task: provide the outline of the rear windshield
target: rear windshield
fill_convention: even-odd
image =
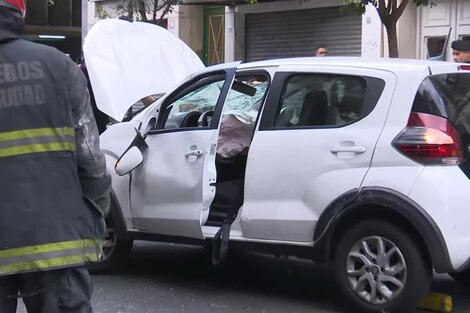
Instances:
[[[470,73],[454,73],[452,74],[443,74],[431,76],[425,79],[421,85],[417,93],[414,101],[412,111],[417,112],[426,113],[444,117],[449,119],[452,123],[461,137],[464,156],[465,160],[460,166],[470,178],[470,153],[469,149],[470,145]]]
[[[456,127],[464,127],[470,134],[470,73],[456,73],[452,74],[444,74],[431,76],[425,79],[421,85],[418,91],[413,104],[413,111],[436,115],[448,118]]]

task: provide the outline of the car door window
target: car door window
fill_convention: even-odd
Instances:
[[[172,99],[166,107],[166,117],[163,128],[168,129],[173,129],[193,127],[202,127],[206,128],[210,127],[211,121],[211,117],[214,111],[224,83],[224,76],[219,76],[215,77],[208,77],[200,80],[181,92],[177,97]]]
[[[370,112],[364,111],[364,105],[366,96],[367,82],[364,78],[355,76],[322,74],[296,74],[289,77],[285,82],[281,96],[280,103],[276,114],[275,127],[281,128],[290,127],[313,127],[317,126],[324,127],[328,126],[333,127],[343,126],[361,118]]]
[[[240,75],[235,77],[235,81],[230,91],[227,99],[227,103],[224,110],[244,110],[242,111],[259,110],[255,107],[259,107],[260,103],[264,97],[267,88],[269,84],[267,76],[263,75]],[[246,89],[243,89],[245,85],[255,89],[250,90]]]
[[[217,149],[217,157],[230,158],[242,153],[246,153],[250,144],[260,109],[264,100],[269,84],[268,75],[246,75],[237,75],[228,94],[227,99],[222,114]]]

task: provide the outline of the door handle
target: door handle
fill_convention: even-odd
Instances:
[[[351,153],[360,154],[366,152],[366,147],[362,146],[341,146],[339,147],[334,147],[330,149],[331,152],[335,154],[342,153]]]
[[[188,158],[192,156],[199,157],[201,157],[204,153],[205,152],[201,149],[196,149],[198,150],[193,150],[185,154],[185,157]]]

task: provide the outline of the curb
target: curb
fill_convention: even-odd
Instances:
[[[436,312],[441,312],[445,313],[452,312],[453,303],[452,298],[450,295],[440,293],[430,292],[423,298],[418,306],[418,309]]]

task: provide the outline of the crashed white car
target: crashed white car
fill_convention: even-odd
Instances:
[[[103,266],[115,266],[128,255],[134,239],[201,244],[212,248],[214,264],[226,258],[228,246],[237,246],[258,251],[278,253],[311,259],[318,263],[331,262],[339,290],[354,308],[353,312],[408,312],[429,289],[433,272],[450,273],[462,282],[469,282],[470,238],[470,179],[469,151],[470,137],[470,68],[462,64],[411,60],[384,60],[368,61],[358,58],[303,58],[265,61],[245,64],[233,63],[206,68],[194,73],[130,121],[111,126],[101,137],[101,147],[106,155],[109,172],[112,176],[113,201],[108,223],[111,230]],[[146,73],[146,79],[153,80],[152,73]],[[97,88],[104,93],[117,91]]]

